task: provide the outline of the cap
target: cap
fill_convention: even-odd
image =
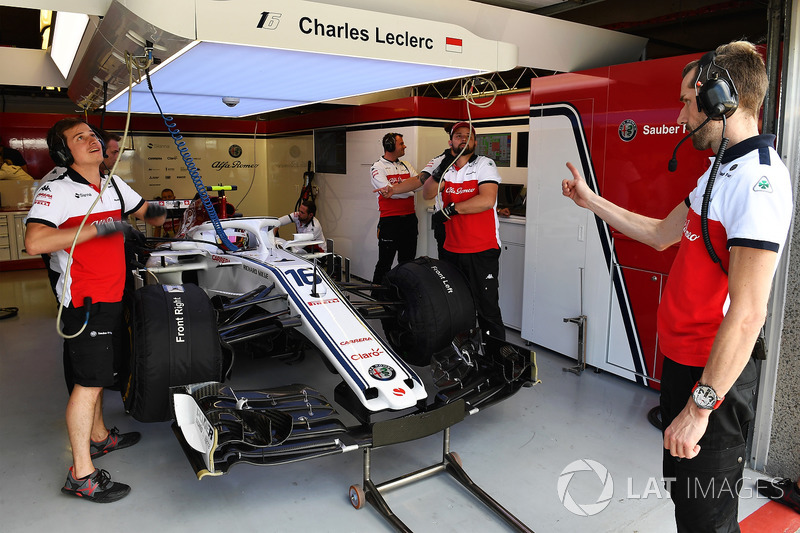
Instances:
[[[471,130],[473,138],[477,135],[475,130],[470,123],[463,121],[461,121],[456,123],[451,127],[450,131],[450,135],[451,139],[454,131],[455,132],[458,128],[465,127],[469,127]]]

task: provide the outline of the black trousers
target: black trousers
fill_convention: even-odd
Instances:
[[[754,418],[754,400],[757,382],[757,373],[755,363],[752,357],[718,409],[711,413],[707,430],[699,442],[702,449],[694,459],[674,458],[665,448],[663,459],[663,474],[674,505],[678,533],[735,533],[740,531],[738,523],[738,497],[742,482],[749,422]],[[662,374],[661,393],[662,426],[666,428],[685,406],[691,395],[691,390],[702,374],[703,368],[686,366],[665,358]]]
[[[398,263],[403,263],[414,259],[416,255],[418,228],[418,221],[415,214],[400,216],[380,217],[377,230],[378,242],[378,260],[375,267],[372,282],[376,284],[381,284],[385,275],[391,268],[396,254]]]
[[[505,330],[499,305],[499,264],[500,248],[474,253],[453,253],[443,249],[440,258],[453,264],[463,273],[467,280],[473,295],[478,316],[478,322],[481,330],[498,339],[505,340]]]

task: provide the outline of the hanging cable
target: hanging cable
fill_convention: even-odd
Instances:
[[[80,329],[75,333],[70,335],[65,334],[61,329],[61,319],[63,308],[63,296],[66,292],[69,280],[74,251],[80,234],[83,229],[88,218],[102,197],[112,180],[119,162],[119,157],[112,168],[97,197],[87,211],[78,227],[69,252],[64,273],[64,277],[62,287],[62,296],[59,300],[59,304],[56,322],[56,328],[58,335],[66,339],[71,339],[80,335],[88,324],[90,307],[91,301],[87,298],[83,305],[87,308],[84,323]],[[130,54],[126,54],[126,64],[128,68],[129,74],[128,106],[126,116],[126,121],[120,146],[125,146],[129,130],[132,98],[133,74],[132,60]]]
[[[701,232],[705,246],[713,262],[718,264],[724,273],[727,275],[727,270],[723,267],[722,262],[716,253],[710,238],[708,227],[708,212],[713,186],[723,157],[730,139],[725,137],[726,121],[724,113],[721,118],[722,120],[722,139],[712,166],[704,193],[701,208]]]
[[[153,89],[149,72],[149,68],[144,70],[148,87],[164,122],[181,156],[198,193],[221,244],[229,251],[237,251],[238,249],[234,244],[230,242],[221,225],[219,218],[207,193],[200,174],[177,126],[172,117],[165,116],[156,97]]]
[[[462,96],[467,103],[466,109],[467,113],[467,122],[469,126],[469,134],[465,145],[445,169],[441,172],[440,176],[443,176],[465,152],[472,138],[473,127],[470,106],[474,106],[480,108],[488,108],[495,102],[497,95],[497,89],[496,85],[492,80],[481,77],[476,77],[462,82]],[[478,96],[473,93],[478,83],[485,84],[491,88],[491,95],[488,101],[482,102],[477,102],[475,98]],[[437,210],[442,210],[444,207],[441,195],[444,182],[442,178],[437,187],[437,194],[434,200],[434,205]],[[452,139],[452,130],[450,134]]]

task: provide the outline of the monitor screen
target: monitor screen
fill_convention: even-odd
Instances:
[[[521,200],[518,201],[519,197],[524,185],[520,184],[512,184],[500,183],[498,187],[498,193],[497,204],[498,208],[509,207],[509,208],[521,203]]]
[[[511,133],[493,133],[489,134],[476,134],[476,154],[485,156],[494,160],[497,167],[511,167]]]

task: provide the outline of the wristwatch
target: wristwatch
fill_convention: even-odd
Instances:
[[[692,390],[692,396],[695,403],[700,409],[716,410],[724,400],[724,397],[718,396],[715,390],[709,385],[702,384],[698,381]]]

